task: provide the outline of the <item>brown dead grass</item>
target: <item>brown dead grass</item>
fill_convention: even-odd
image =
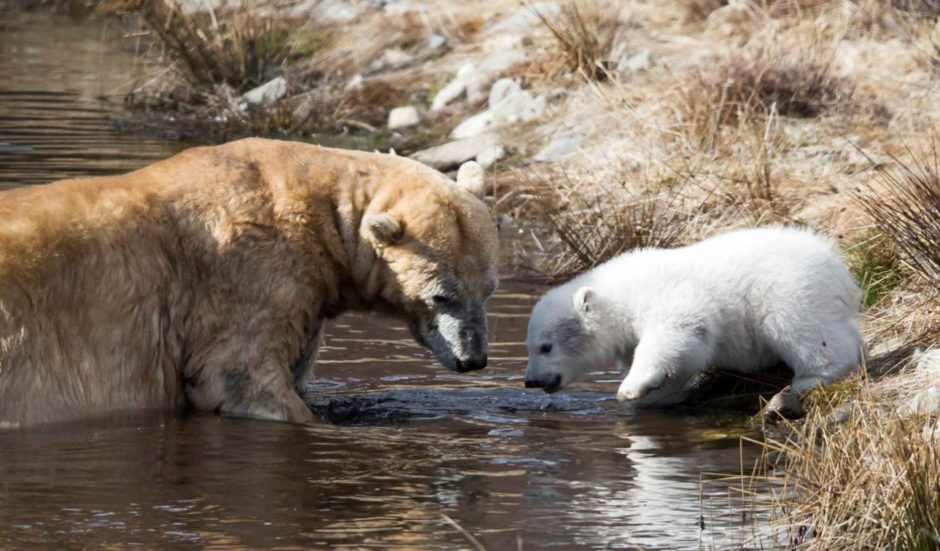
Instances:
[[[569,71],[582,74],[589,80],[602,81],[608,78],[615,62],[612,58],[616,47],[623,38],[625,23],[615,7],[592,0],[574,0],[567,3],[561,4],[557,13],[543,13],[529,3],[529,6],[552,35]]]
[[[289,25],[269,9],[263,9],[251,1],[229,5],[225,3],[219,8],[206,12],[186,14],[175,0],[115,0],[102,5],[101,12],[108,13],[128,13],[140,16],[156,40],[151,52],[160,64],[170,67],[188,83],[196,88],[226,85],[240,91],[262,84],[277,74],[292,54],[293,45]]]
[[[854,194],[855,199],[876,223],[885,237],[891,241],[902,254],[903,262],[927,285],[940,293],[940,154],[935,140],[930,156],[922,158],[912,155],[911,161],[907,163],[895,158],[893,167],[877,166],[877,172],[880,177],[875,183],[867,184]]]
[[[716,147],[719,134],[727,127],[740,127],[775,116],[811,118],[836,109],[850,110],[856,107],[858,95],[857,86],[850,80],[833,74],[831,60],[818,51],[804,52],[791,52],[779,47],[764,46],[750,50],[732,52],[716,64],[694,69],[679,94],[680,129],[697,149],[711,149]]]
[[[555,279],[562,279],[590,269],[622,253],[639,248],[668,248],[680,244],[695,222],[696,209],[685,207],[684,186],[683,180],[661,178],[649,181],[639,187],[628,173],[612,181],[598,178],[585,183],[583,177],[575,178],[564,171],[554,173],[533,171],[525,175],[527,186],[536,205],[535,213],[542,225],[548,228],[560,242],[562,248],[546,270]]]
[[[752,485],[767,481],[773,482],[773,497],[769,503],[775,519],[759,531],[772,549],[797,549],[809,551],[874,550],[936,550],[940,544],[940,419],[935,415],[900,416],[893,410],[894,401],[885,401],[877,384],[864,380],[853,395],[854,405],[846,414],[844,422],[834,422],[829,413],[836,404],[832,403],[813,408],[804,422],[783,439],[764,443],[764,453],[755,477],[749,477]]]

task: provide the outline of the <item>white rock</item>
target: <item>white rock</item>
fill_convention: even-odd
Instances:
[[[529,30],[533,27],[540,24],[540,20],[537,13],[546,16],[551,16],[559,13],[560,7],[557,2],[543,1],[532,3],[519,9],[512,15],[490,26],[488,30],[494,33],[499,33],[512,32],[522,30]]]
[[[443,48],[447,45],[448,41],[447,37],[439,34],[432,34],[429,38],[427,45],[425,47],[425,51],[434,51],[439,50]]]
[[[417,125],[421,122],[421,114],[417,108],[413,106],[403,106],[391,110],[389,114],[388,123],[388,130],[395,130],[411,127]]]
[[[465,94],[467,89],[467,83],[461,79],[456,79],[438,91],[433,100],[430,109],[432,111],[437,111],[445,107]]]
[[[383,53],[369,65],[370,72],[376,72],[387,68],[404,66],[411,62],[414,58],[412,55],[398,48],[391,48],[383,52]]]
[[[471,102],[476,102],[488,98],[491,83],[501,74],[515,66],[525,62],[528,58],[528,53],[523,49],[511,49],[504,51],[498,52],[480,61],[472,74],[466,76],[467,88],[467,99]]]
[[[493,134],[486,134],[468,139],[456,141],[433,147],[414,153],[411,158],[442,171],[457,167],[467,161],[475,160],[478,155],[499,144],[498,138]]]
[[[243,99],[249,104],[256,105],[267,105],[276,101],[284,97],[287,92],[287,81],[282,77],[278,77],[270,81],[247,92],[243,95]]]
[[[522,91],[520,83],[517,80],[508,78],[504,78],[495,82],[490,90],[488,102],[488,106],[494,106],[510,95],[513,95]]]
[[[469,77],[474,73],[475,69],[475,63],[469,62],[461,66],[458,70],[456,76],[459,79],[465,79]]]
[[[474,74],[475,67],[473,63],[465,63],[458,71],[454,80],[449,83],[437,93],[432,101],[430,111],[437,111],[464,95],[467,89],[467,84],[468,78]]]
[[[622,74],[633,73],[642,73],[647,71],[655,65],[656,59],[654,52],[649,49],[632,56],[621,56],[616,69],[618,73]]]
[[[358,16],[361,11],[355,6],[350,3],[337,0],[306,0],[294,6],[290,11],[290,14],[295,17],[314,14],[318,20],[327,20],[331,22],[340,24],[347,23]],[[227,6],[231,4],[226,3]]]
[[[357,87],[363,83],[365,79],[361,74],[356,74],[351,78],[345,86],[343,90],[349,90],[353,89]]]
[[[452,133],[452,137],[459,139],[469,138],[508,124],[515,124],[521,122],[531,122],[541,117],[544,111],[546,101],[544,97],[533,98],[529,92],[523,91],[504,98],[498,103],[489,109],[469,118],[456,127]]]
[[[422,3],[408,0],[402,0],[395,2],[390,2],[384,6],[384,10],[387,15],[391,17],[397,17],[412,14],[425,14],[428,10],[428,6]]]
[[[580,135],[573,137],[558,139],[551,142],[539,151],[533,159],[537,162],[553,162],[561,159],[566,156],[576,152],[580,150],[585,140],[585,136]]]
[[[918,393],[908,403],[897,408],[897,413],[902,416],[917,415],[931,415],[940,412],[940,390],[936,387],[930,387]]]
[[[492,111],[488,110],[477,114],[465,120],[454,129],[451,134],[452,138],[461,139],[471,138],[483,134],[493,125],[493,115]]]
[[[523,35],[519,34],[501,34],[488,39],[483,42],[482,47],[483,52],[490,54],[501,54],[513,50],[522,49],[532,44],[531,40]]]
[[[475,158],[476,162],[480,164],[485,169],[490,169],[499,161],[507,157],[508,153],[504,147],[498,144],[496,144],[480,152]]]

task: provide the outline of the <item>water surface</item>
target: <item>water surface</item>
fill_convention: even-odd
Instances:
[[[613,400],[620,375],[601,371],[568,394],[551,396],[522,389],[527,316],[540,288],[505,284],[490,303],[491,368],[464,376],[446,371],[413,342],[400,323],[363,315],[343,317],[332,325],[308,400],[324,421],[310,426],[221,418],[209,415],[120,414],[107,418],[19,431],[0,431],[0,549],[50,548],[269,549],[479,549],[471,538],[490,551],[520,549],[692,549],[729,546],[726,527],[739,521],[724,517],[727,486],[699,483],[702,472],[737,472],[741,464],[738,435],[749,433],[743,419],[658,413],[634,413]],[[135,66],[118,29],[88,20],[78,21],[47,13],[0,13],[0,168],[0,186],[9,187],[132,170],[178,151],[186,144],[112,134],[110,120],[121,105],[100,99],[122,89]]]

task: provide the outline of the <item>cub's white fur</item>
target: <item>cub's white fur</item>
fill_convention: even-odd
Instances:
[[[621,369],[630,369],[616,396],[622,401],[640,399],[655,389],[680,389],[691,376],[713,367],[751,373],[784,361],[795,373],[791,388],[798,393],[842,378],[859,366],[863,342],[856,323],[860,293],[848,270],[828,240],[805,230],[770,227],[726,233],[684,248],[636,250],[620,256],[547,293],[534,308],[528,327],[526,385],[554,392],[581,378],[586,372],[616,362]]]

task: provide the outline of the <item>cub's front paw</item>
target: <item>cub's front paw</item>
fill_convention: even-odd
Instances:
[[[640,399],[648,395],[652,391],[661,387],[664,381],[664,376],[659,376],[646,378],[642,380],[631,379],[629,376],[623,381],[619,388],[617,395],[617,399],[622,402],[636,400]]]

